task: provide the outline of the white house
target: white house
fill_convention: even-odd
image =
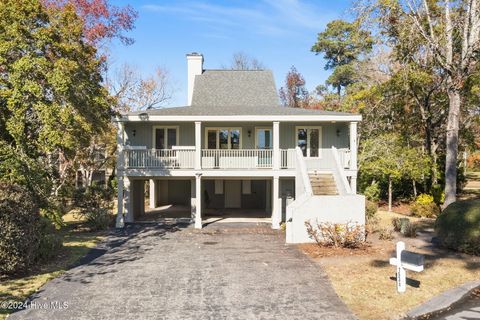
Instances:
[[[153,208],[167,204],[183,204],[191,208],[189,214],[196,228],[202,228],[202,222],[212,210],[226,215],[233,210],[238,215],[256,213],[271,219],[272,228],[280,228],[282,221],[287,223],[287,243],[308,241],[304,223],[307,219],[344,223],[350,221],[364,224],[364,197],[356,194],[357,160],[357,125],[361,118],[358,114],[280,107],[272,72],[265,71],[204,70],[202,54],[187,54],[188,72],[188,106],[125,113],[116,119],[118,127],[118,205],[117,228],[145,213],[144,182],[149,179],[150,193],[149,206]]]

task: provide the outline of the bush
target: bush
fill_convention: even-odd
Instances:
[[[450,204],[438,217],[435,224],[435,230],[440,241],[445,247],[467,253],[469,254],[480,255],[480,200],[469,200],[467,201],[460,201]]]
[[[383,228],[379,229],[379,239],[381,240],[385,240],[390,241],[388,240],[393,240],[393,229],[389,228]]]
[[[415,224],[411,223],[411,221],[407,218],[392,218],[392,223],[394,231],[399,232],[403,235],[407,237],[416,237],[416,233],[417,229]]]
[[[364,193],[365,196],[367,200],[375,202],[378,202],[380,198],[380,191],[381,193],[380,187],[378,182],[375,182],[365,188]]]
[[[39,209],[35,198],[30,191],[23,187],[15,184],[0,183],[0,274],[13,274],[24,273],[34,264],[55,254],[57,250],[61,245],[60,239],[56,236],[54,228],[48,220],[40,216]]]
[[[315,227],[310,222],[306,220],[305,224],[309,237],[315,241],[320,246],[328,246],[350,248],[359,248],[363,246],[365,242],[364,227],[355,223],[340,224],[336,224],[325,222],[317,222]]]
[[[370,201],[366,201],[365,205],[366,205],[365,209],[367,221],[373,218],[376,214],[378,210],[378,207],[377,203]]]
[[[434,201],[437,205],[441,205],[443,204],[445,200],[445,196],[444,191],[441,185],[437,184],[435,184],[432,188],[432,193],[434,200]]]
[[[86,219],[85,220],[91,231],[104,230],[111,226],[113,222],[113,215],[110,214],[110,210],[112,206],[112,190],[99,186],[94,185],[85,189],[78,190],[75,195],[75,204],[79,207],[81,216]]]
[[[415,202],[418,204],[429,204],[434,202],[434,197],[431,195],[425,194],[421,194],[416,198]]]

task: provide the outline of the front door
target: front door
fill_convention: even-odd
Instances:
[[[321,127],[296,127],[296,138],[297,146],[301,149],[304,156],[307,157],[320,157],[321,139]]]
[[[224,192],[225,196],[225,208],[241,208],[241,180],[226,180],[225,183],[225,188]]]

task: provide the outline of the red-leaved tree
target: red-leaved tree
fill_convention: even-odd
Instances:
[[[73,5],[77,14],[84,20],[84,36],[87,42],[97,47],[101,47],[105,42],[114,38],[118,38],[123,43],[127,45],[133,43],[133,39],[124,35],[125,33],[133,29],[135,20],[139,14],[130,6],[119,7],[110,4],[108,0],[42,0],[47,7],[62,8],[66,5]]]

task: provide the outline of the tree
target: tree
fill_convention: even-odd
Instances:
[[[144,78],[138,73],[136,68],[127,64],[123,64],[113,75],[107,82],[107,86],[112,95],[116,99],[117,111],[141,110],[157,108],[172,98],[174,90],[172,86],[169,74],[167,70],[161,67],[156,67],[154,76],[148,76]]]
[[[43,3],[54,10],[62,10],[67,6],[72,6],[77,14],[82,19],[83,25],[83,35],[88,43],[97,47],[101,46],[103,42],[110,40],[114,38],[119,38],[125,44],[129,44],[133,43],[133,39],[124,35],[124,32],[128,32],[134,28],[134,22],[139,14],[130,6],[120,7],[111,5],[107,0],[42,0]]]
[[[334,20],[327,24],[326,30],[318,34],[317,41],[312,47],[311,51],[317,54],[324,53],[324,58],[327,62],[325,69],[327,70],[332,69],[334,72],[327,82],[336,88],[339,96],[341,92],[341,89],[354,82],[353,75],[353,67],[351,63],[357,60],[360,55],[370,52],[374,43],[369,32],[361,29],[358,22],[349,22],[342,20]]]
[[[478,49],[480,45],[480,7],[477,0],[445,1],[428,1],[399,0],[390,2],[380,1],[374,4],[374,9],[379,26],[391,42],[405,43],[412,40],[408,37],[418,35],[421,39],[421,49],[429,54],[434,61],[436,70],[446,76],[444,86],[448,99],[448,111],[446,129],[445,196],[445,207],[456,200],[457,159],[458,155],[460,120],[466,98],[465,84],[475,73],[478,60]],[[413,54],[406,51],[405,54]]]
[[[292,66],[285,79],[285,86],[280,88],[279,93],[282,104],[287,107],[300,108],[305,108],[308,104],[309,95],[307,90],[305,87],[305,81],[302,75],[298,72],[294,66]]]
[[[0,117],[1,139],[0,158],[10,154],[14,156],[20,170],[11,170],[16,167],[0,166],[0,179],[22,181],[28,185],[32,179],[40,179],[37,184],[51,184],[51,194],[56,194],[61,187],[77,150],[89,145],[91,138],[106,129],[112,115],[111,102],[107,91],[102,84],[102,60],[98,58],[96,48],[85,42],[83,31],[83,22],[76,14],[72,5],[65,5],[62,10],[44,7],[38,0],[7,0],[0,3],[0,85]],[[41,174],[36,173],[36,168],[29,163],[40,164]],[[43,194],[43,198],[50,196]]]
[[[262,62],[253,57],[251,57],[245,53],[240,51],[233,54],[230,66],[227,67],[223,66],[222,69],[241,70],[262,70],[266,69]]]
[[[359,158],[359,170],[364,174],[379,180],[386,180],[388,184],[388,209],[390,212],[392,208],[393,188],[393,182],[402,179],[410,179],[414,183],[420,180],[429,168],[429,157],[417,149],[409,146],[403,141],[400,135],[393,133],[387,133],[365,140],[360,151]]]

